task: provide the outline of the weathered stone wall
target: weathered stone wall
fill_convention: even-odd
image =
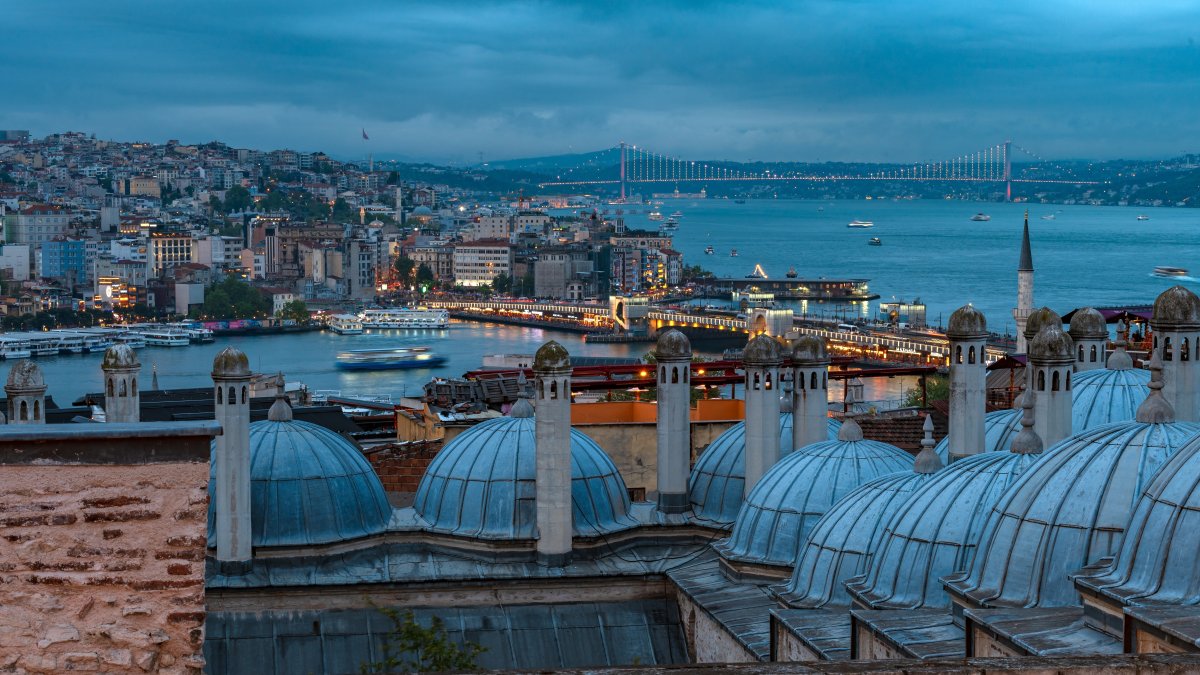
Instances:
[[[367,457],[387,492],[404,493],[415,493],[420,481],[433,459],[442,447],[442,443],[438,441],[401,447],[391,447],[369,452]]]
[[[686,594],[676,591],[675,596],[678,605],[690,656],[694,663],[740,663],[757,661],[756,657],[706,612],[688,598]]]

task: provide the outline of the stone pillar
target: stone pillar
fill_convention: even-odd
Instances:
[[[1075,344],[1075,371],[1080,372],[1104,368],[1106,364],[1106,353],[1108,337],[1107,325],[1102,315],[1096,310],[1090,307],[1077,309],[1072,317],[1068,332]]]
[[[793,451],[828,439],[828,368],[830,363],[824,339],[815,336],[803,335],[795,341],[792,351],[793,385],[792,392],[792,410],[793,414],[792,447]]]
[[[1157,356],[1162,361],[1164,386],[1162,393],[1174,410],[1176,420],[1182,422],[1200,422],[1200,363],[1197,359],[1197,349],[1200,344],[1200,299],[1189,289],[1177,285],[1160,294],[1154,304],[1151,326],[1154,331],[1153,348]]]
[[[985,434],[986,380],[985,351],[988,333],[984,315],[969,304],[955,311],[950,317],[947,334],[950,344],[949,389],[949,438],[948,445],[950,462],[986,451]]]
[[[1059,327],[1050,325],[1042,328],[1030,344],[1028,356],[1030,379],[1026,387],[1035,393],[1034,406],[1035,423],[1034,430],[1047,449],[1072,434],[1072,378],[1075,360],[1075,351],[1072,338]]]
[[[222,426],[222,434],[215,439],[215,479],[211,497],[214,503],[217,562],[224,574],[236,574],[248,572],[252,565],[251,482],[251,462],[249,440],[249,387],[251,373],[246,355],[234,347],[226,347],[214,358],[212,374],[214,385],[214,404],[215,420]]]
[[[690,366],[692,355],[690,341],[681,331],[670,329],[659,335],[655,354],[657,365],[657,473],[658,509],[665,513],[682,513],[689,509],[687,488],[690,466]]]
[[[106,350],[102,364],[103,377],[105,390],[105,421],[113,423],[135,423],[140,421],[140,393],[138,387],[138,377],[141,365],[133,349],[124,343],[117,343]]]
[[[568,352],[558,343],[550,340],[537,351],[534,361],[536,413],[535,417],[537,549],[538,557],[545,565],[564,565],[571,553],[573,526],[571,472],[571,421],[570,417],[571,367]]]
[[[30,360],[26,359],[17,362],[11,369],[7,382],[4,388],[8,399],[8,418],[10,424],[45,424],[45,406],[44,401],[46,386],[40,368]]]
[[[1031,313],[1033,308],[1034,272],[1031,251],[1028,221],[1028,213],[1026,211],[1020,255],[1017,271],[1018,277],[1018,292],[1017,307],[1012,311],[1016,327],[1016,336],[1017,340],[1016,349],[1017,353],[1026,353],[1030,337],[1026,335],[1028,317]]]
[[[775,339],[765,335],[758,335],[750,340],[743,354],[745,377],[745,477],[744,495],[748,496],[759,479],[780,457],[780,411],[779,370],[783,360],[782,346]]]

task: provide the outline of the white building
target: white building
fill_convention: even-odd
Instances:
[[[459,244],[454,247],[453,260],[454,279],[457,284],[468,287],[476,287],[492,283],[496,277],[502,274],[511,277],[513,260],[512,249],[508,241],[492,239]]]

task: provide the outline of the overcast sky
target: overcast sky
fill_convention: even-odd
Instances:
[[[426,160],[465,162],[596,150],[625,141],[673,155],[699,159],[918,161],[944,159],[1009,139],[1048,158],[1157,157],[1200,149],[1200,2],[1193,0],[1010,0],[1005,2],[874,0],[776,3],[650,2],[477,3],[452,1],[200,0],[6,2],[0,64],[0,128],[29,128],[36,136],[71,129],[122,140],[202,142],[217,139],[241,147],[321,150],[345,157],[392,154]]]

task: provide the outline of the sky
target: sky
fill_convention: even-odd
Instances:
[[[1009,140],[1047,159],[1153,158],[1200,150],[1200,2],[1136,0],[1010,0],[1006,2],[865,0],[798,2],[627,1],[531,2],[262,0],[144,1],[50,0],[6,3],[0,66],[0,128],[28,129],[37,136],[71,129],[119,140],[203,142],[217,139],[238,147],[323,151],[346,159],[374,155],[443,163],[461,163],[601,150],[624,142],[689,159],[918,162],[948,159]]]

